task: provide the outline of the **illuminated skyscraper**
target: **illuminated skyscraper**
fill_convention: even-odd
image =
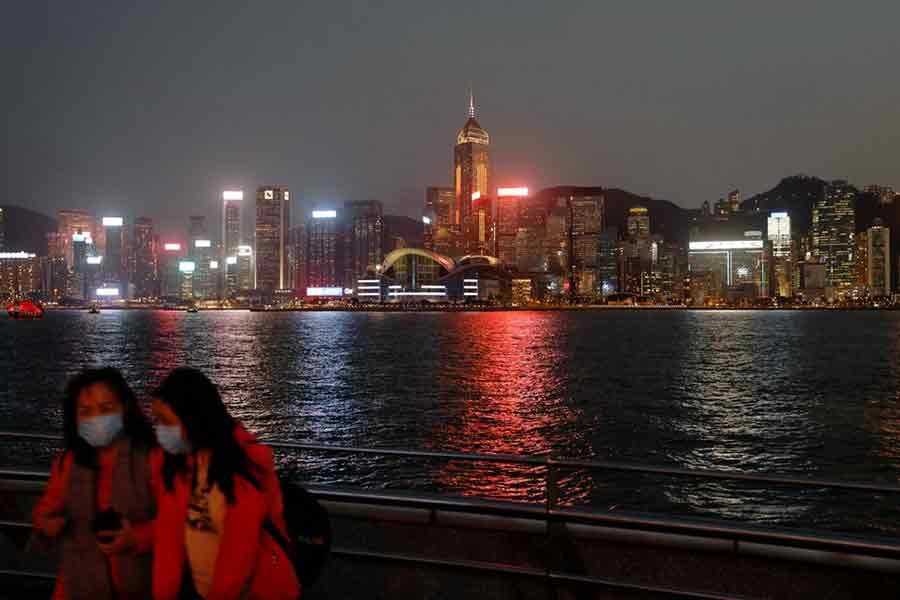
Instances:
[[[288,258],[289,266],[292,276],[292,288],[296,291],[303,292],[307,286],[307,264],[306,255],[307,249],[306,224],[302,223],[290,229],[289,233],[288,250]]]
[[[505,187],[497,189],[496,224],[496,240],[494,254],[507,269],[518,269],[519,265],[518,254],[518,246],[526,242],[519,241],[519,231],[523,224],[522,219],[529,193],[528,187]]]
[[[238,247],[241,243],[242,225],[241,209],[243,201],[243,190],[225,190],[223,196],[222,248],[221,266],[226,294],[230,294],[238,290],[238,267],[236,258]]]
[[[346,228],[344,236],[344,283],[349,286],[358,280],[366,277],[369,267],[374,267],[382,262],[383,237],[384,229],[382,204],[374,200],[349,202],[344,203],[343,221]]]
[[[650,235],[650,223],[649,212],[646,207],[633,207],[629,209],[629,214],[627,218],[627,234],[629,237],[646,236]]]
[[[154,235],[152,219],[145,217],[138,217],[133,224],[132,281],[135,287],[135,294],[137,298],[145,298],[157,296],[159,292],[158,285],[158,256],[157,239]]]
[[[855,199],[856,191],[845,181],[837,180],[825,186],[820,196],[814,203],[812,213],[812,242],[813,254],[827,265],[827,285],[835,289],[838,296],[846,296],[855,283],[853,277],[855,221]]]
[[[885,227],[881,219],[876,218],[872,226],[867,231],[867,255],[868,259],[867,284],[870,293],[874,296],[889,296],[891,291],[890,229]]]
[[[125,275],[126,260],[125,248],[124,221],[123,217],[103,217],[102,224],[105,235],[105,248],[102,261],[102,270],[104,282],[111,287],[118,287],[120,296],[124,298],[124,292],[127,287]]]
[[[256,288],[267,293],[271,293],[278,289],[284,289],[290,286],[290,277],[287,252],[288,234],[290,226],[290,196],[287,187],[266,186],[258,188],[256,198],[255,243],[256,278]]]
[[[428,187],[426,190],[425,215],[430,221],[431,241],[431,249],[441,254],[450,256],[459,254],[458,246],[459,242],[458,230],[455,225],[455,217],[456,197],[454,188]]]
[[[471,216],[472,230],[471,239],[467,249],[469,253],[475,255],[494,255],[496,243],[495,236],[493,210],[493,198],[489,196],[481,196],[471,202]]]
[[[599,281],[597,267],[598,267],[599,235],[603,229],[605,200],[603,195],[585,195],[569,197],[570,212],[572,221],[571,232],[572,262],[574,270],[573,274],[577,287],[577,292],[581,295],[596,295]]]
[[[793,264],[791,248],[791,221],[787,212],[772,212],[768,218],[767,223],[767,237],[772,246],[774,289],[776,295],[784,297],[792,297]]]
[[[307,224],[307,253],[306,251],[308,287],[328,288],[343,287],[343,271],[339,255],[341,244],[341,224],[336,210],[330,209],[318,209],[313,211],[310,219]]]
[[[477,193],[485,198],[490,192],[490,163],[488,147],[490,142],[488,133],[481,127],[475,118],[474,99],[470,91],[469,101],[468,120],[458,134],[454,155],[455,209],[453,218],[455,226],[462,236],[465,252],[469,252],[471,246],[476,246],[474,224],[471,219],[473,194]]]

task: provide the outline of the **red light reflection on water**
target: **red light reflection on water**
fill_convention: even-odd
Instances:
[[[184,326],[183,313],[175,311],[164,311],[155,310],[149,311],[151,322],[152,334],[148,337],[153,342],[150,351],[150,370],[151,386],[159,381],[172,369],[183,364],[185,356],[184,351]]]
[[[458,390],[462,405],[461,413],[446,427],[433,436],[436,448],[463,452],[532,455],[550,452],[552,442],[548,436],[572,421],[574,416],[563,401],[564,391],[557,366],[563,358],[554,315],[536,312],[492,312],[472,314],[457,320],[458,328],[448,339],[449,344],[462,347],[448,348],[445,356],[463,353],[478,356],[474,369],[464,373],[456,371],[451,363],[440,376],[439,385]],[[544,497],[545,473],[542,467],[508,464],[473,463],[466,461],[452,461],[443,465],[434,477],[436,484],[453,492],[475,496],[513,500],[541,501]]]

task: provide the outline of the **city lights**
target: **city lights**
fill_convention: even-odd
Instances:
[[[164,246],[164,250],[168,252],[181,251],[182,247],[180,243],[165,243]]]
[[[102,263],[103,257],[101,256],[90,256],[86,257],[86,263],[90,265],[99,265]]]
[[[337,214],[336,210],[314,210],[312,213],[312,218],[317,219],[336,218]]]
[[[758,249],[762,249],[764,245],[763,240],[735,240],[733,241],[693,241],[689,243],[689,250],[693,251],[712,250],[735,250]]]
[[[124,221],[123,217],[103,217],[102,222],[103,227],[119,227],[123,226]]]
[[[0,252],[0,259],[26,259],[35,258],[36,254],[35,254],[22,251],[18,252]]]
[[[342,287],[308,287],[306,290],[306,296],[319,297],[325,296],[342,297],[344,290]]]
[[[431,225],[432,224],[432,220],[431,218],[427,216],[423,216],[422,219],[423,223],[427,225]]]
[[[243,190],[227,190],[223,192],[223,200],[228,201],[243,201]]]
[[[218,269],[219,267],[219,261],[215,260],[211,260],[209,264],[209,268],[212,269]]]
[[[179,270],[180,272],[189,274],[194,272],[196,268],[196,263],[193,261],[179,261]]]
[[[119,292],[118,288],[114,287],[102,287],[96,289],[96,297],[111,297],[118,296]]]
[[[211,240],[205,239],[198,239],[194,241],[194,247],[197,248],[210,248],[212,244],[211,245]]]
[[[238,260],[237,256],[229,256],[227,257],[226,258],[226,265],[236,265],[238,261]]]
[[[252,255],[253,251],[251,246],[247,245],[238,245],[238,257],[247,257]]]
[[[474,201],[475,201],[481,198],[481,194],[480,191],[476,191],[471,194],[471,200]]]
[[[498,188],[497,193],[498,197],[527,197],[529,194],[529,187],[501,187],[503,188]]]

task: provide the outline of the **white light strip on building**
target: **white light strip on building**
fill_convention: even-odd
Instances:
[[[230,200],[235,201],[239,201],[243,200],[243,190],[227,190],[223,192],[223,200],[228,201]]]
[[[472,292],[464,292],[463,296],[478,296],[478,293]]]
[[[479,280],[477,279],[463,279],[463,282],[466,283],[478,283]]]
[[[376,279],[362,279],[357,281],[359,284],[380,283],[380,280]]]
[[[390,292],[388,296],[446,296],[446,292]]]
[[[389,286],[389,289],[392,289],[397,290],[402,289],[402,286],[398,285],[393,285]]]
[[[736,240],[732,241],[717,241],[689,242],[689,250],[693,251],[712,250],[739,250],[762,249],[764,244],[763,240]]]
[[[441,285],[421,285],[420,288],[423,289],[436,289],[445,290],[447,286]]]
[[[35,258],[36,254],[24,252],[0,252],[0,259],[26,259]]]
[[[124,221],[123,217],[102,217],[102,225],[105,227],[119,227],[123,226]]]
[[[337,214],[336,210],[314,210],[312,213],[312,218],[317,219],[336,218]]]
[[[86,263],[90,265],[98,265],[102,263],[103,256],[90,256],[86,258]]]
[[[381,290],[380,286],[357,286],[358,291],[359,290]]]

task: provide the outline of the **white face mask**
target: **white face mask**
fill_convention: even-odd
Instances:
[[[181,426],[177,425],[166,426],[157,424],[155,427],[156,436],[161,447],[168,453],[177,455],[189,453],[192,449],[190,444],[184,440]]]
[[[120,434],[124,427],[123,420],[123,414],[120,412],[110,414],[97,416],[84,419],[78,422],[78,433],[87,443],[96,448],[105,447],[110,443]]]

